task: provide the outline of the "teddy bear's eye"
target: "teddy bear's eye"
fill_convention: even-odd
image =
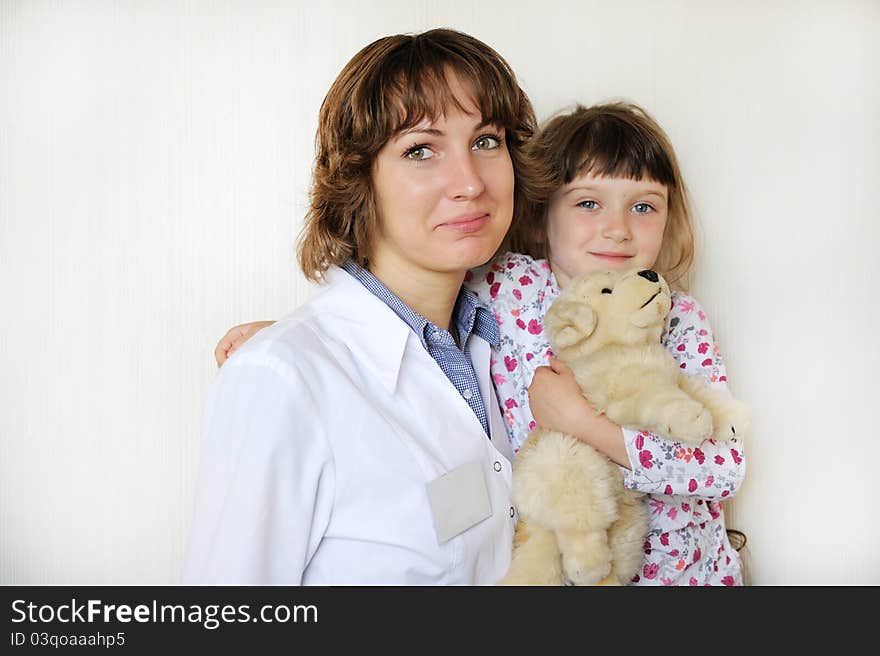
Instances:
[[[611,294],[612,292],[612,290],[608,288],[603,288],[601,291],[602,294]]]

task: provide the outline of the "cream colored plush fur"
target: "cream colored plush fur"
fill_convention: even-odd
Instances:
[[[646,430],[696,445],[709,438],[723,439],[744,434],[750,420],[745,406],[723,391],[711,389],[701,378],[685,374],[660,342],[672,298],[666,281],[654,272],[634,270],[625,274],[605,273],[588,274],[572,280],[546,314],[545,325],[555,355],[571,368],[588,401],[618,425]],[[511,566],[502,585],[626,584],[640,567],[649,517],[641,495],[623,487],[620,468],[588,445],[568,435],[538,427],[532,431],[513,463],[513,498],[520,514]]]

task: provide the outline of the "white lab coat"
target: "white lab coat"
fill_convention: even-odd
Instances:
[[[183,573],[184,583],[282,584],[494,584],[506,573],[516,518],[511,499],[511,451],[489,374],[490,345],[472,334],[468,344],[490,422],[491,442],[477,417],[407,325],[392,310],[347,273],[334,267],[327,274],[327,281],[311,301],[253,338],[223,365],[206,401],[203,418],[200,468],[194,520]],[[474,460],[482,464],[492,515],[444,543],[439,543],[425,484]]]

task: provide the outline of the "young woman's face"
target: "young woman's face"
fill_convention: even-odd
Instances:
[[[646,178],[639,181],[625,178],[607,178],[586,174],[578,177],[558,190],[552,197],[548,208],[547,225],[551,268],[560,286],[564,287],[571,279],[581,274],[599,271],[622,271],[637,268],[649,269],[653,267],[660,250],[668,213],[668,191],[666,186]]]
[[[413,128],[391,138],[379,152],[373,165],[372,178],[379,217],[379,229],[373,240],[371,260],[393,265],[400,271],[463,272],[488,261],[496,251],[510,226],[513,210],[514,172],[503,129],[484,123],[477,108],[469,102],[464,113],[453,106],[433,122],[427,119]],[[453,78],[450,85],[457,98],[469,97]]]

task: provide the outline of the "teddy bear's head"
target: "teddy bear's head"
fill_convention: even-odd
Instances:
[[[551,345],[558,358],[569,360],[588,355],[611,344],[632,345],[658,343],[664,327],[664,321],[670,309],[671,297],[670,289],[663,277],[651,270],[636,270],[623,273],[604,272],[585,274],[571,280],[547,312],[545,323]]]

